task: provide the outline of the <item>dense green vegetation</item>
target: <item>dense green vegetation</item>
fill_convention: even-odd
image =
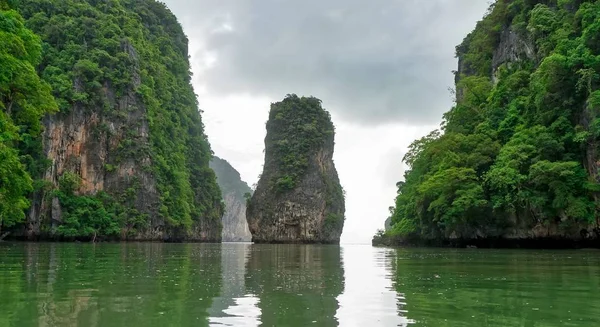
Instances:
[[[471,238],[503,236],[511,229],[528,231],[537,226],[556,227],[556,234],[580,236],[580,230],[598,225],[598,148],[600,134],[600,1],[554,0],[500,0],[491,6],[487,15],[456,49],[460,67],[456,77],[456,105],[444,115],[441,131],[435,131],[413,143],[403,160],[409,167],[403,181],[398,183],[398,194],[391,218],[394,227],[386,235],[432,239],[455,237]],[[497,50],[518,51],[518,58],[501,58],[502,51]],[[509,30],[516,34],[511,44],[506,36]]]
[[[267,129],[272,138],[267,144],[267,151],[273,151],[278,169],[272,180],[273,186],[281,192],[293,189],[307,170],[310,156],[316,152],[328,139],[333,137],[334,127],[329,113],[321,107],[321,100],[314,97],[299,97],[294,94],[286,96],[283,101],[272,104],[267,125]]]
[[[81,181],[80,177],[73,173],[66,173],[61,176],[58,190],[55,190],[53,195],[59,199],[63,213],[62,220],[62,224],[57,228],[56,232],[60,235],[68,238],[73,237],[90,237],[94,242],[98,235],[107,236],[117,236],[123,231],[122,227],[127,219],[127,215],[126,208],[103,190],[94,196],[79,196],[75,194],[80,185]]]
[[[208,164],[212,155],[198,109],[197,100],[190,83],[190,71],[186,38],[174,15],[161,3],[150,0],[68,1],[34,0],[29,1],[13,1],[12,6],[19,11],[8,10],[8,4],[1,2],[0,41],[1,70],[0,75],[0,177],[0,217],[6,227],[22,220],[30,204],[26,196],[33,190],[32,179],[40,179],[47,166],[42,154],[41,135],[41,119],[45,113],[59,111],[52,119],[65,121],[73,111],[101,117],[103,121],[123,121],[133,111],[142,109],[149,127],[149,142],[142,142],[134,127],[119,143],[117,153],[111,153],[115,161],[103,166],[109,174],[125,160],[135,160],[137,168],[152,174],[161,200],[157,208],[152,208],[169,227],[188,232],[195,223],[219,225],[223,207],[215,176]],[[132,199],[138,191],[139,181],[134,179],[118,193],[80,194],[76,188],[66,192],[62,185],[54,190],[45,182],[40,181],[38,189],[59,198],[65,220],[56,230],[59,235],[70,236],[114,235],[147,227],[149,223],[149,216],[132,209]],[[107,124],[99,124],[94,135],[108,135],[112,132]],[[134,108],[122,108],[117,105],[120,98],[127,98],[129,103],[140,103]],[[71,180],[75,172],[68,171],[59,177],[59,181]]]
[[[44,164],[39,156],[41,145],[41,119],[44,114],[56,111],[57,106],[50,92],[50,86],[37,75],[35,68],[41,61],[42,45],[40,38],[25,26],[24,20],[19,13],[9,7],[6,1],[0,0],[0,227],[10,227],[24,220],[25,216],[24,211],[29,207],[30,203],[27,197],[34,187],[32,175],[37,173]]]

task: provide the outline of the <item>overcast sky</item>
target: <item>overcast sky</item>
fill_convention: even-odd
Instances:
[[[334,159],[343,186],[346,191],[346,221],[342,238],[343,243],[369,243],[376,230],[382,227],[396,194],[396,182],[402,179],[405,168],[401,161],[409,143],[439,126],[442,114],[452,107],[452,97],[448,89],[454,86],[452,71],[456,69],[455,47],[483,16],[489,6],[488,0],[198,0],[163,0],[180,21],[190,41],[190,51],[195,90],[198,95],[209,140],[216,155],[228,160],[239,172],[249,185],[255,183],[262,170],[265,128],[270,103],[278,101],[289,93],[320,98],[336,124],[336,143]]]

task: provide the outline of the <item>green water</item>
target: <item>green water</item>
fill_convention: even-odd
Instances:
[[[504,250],[388,249],[356,245],[340,246],[257,245],[243,244],[57,244],[2,243],[0,247],[0,326],[339,326],[600,326],[600,251],[508,251]]]

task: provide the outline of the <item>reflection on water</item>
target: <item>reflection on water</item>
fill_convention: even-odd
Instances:
[[[214,297],[218,296],[221,284],[220,246],[209,248],[186,244],[167,246],[163,244],[110,244],[104,245],[82,244],[17,244],[0,246],[0,326],[181,326],[194,325],[207,320],[208,310]]]
[[[343,291],[344,285],[343,281],[344,271],[340,263],[340,248],[335,246],[301,245],[253,245],[246,271],[246,284],[248,291],[260,297],[261,321],[263,326],[337,326],[335,315],[338,308],[337,296]]]
[[[417,326],[558,326],[600,326],[600,250],[559,251],[434,249],[399,249],[394,252],[392,271],[397,292],[406,296],[404,308],[407,312],[407,316],[415,320]]]
[[[235,244],[56,244],[0,243],[0,326],[99,326],[424,326],[600,326],[600,251],[509,251],[422,249],[384,249],[367,246],[267,245]]]
[[[220,313],[209,318],[211,325],[209,326],[241,326],[248,327],[260,325],[260,310],[258,306],[259,299],[255,296],[250,294],[242,298],[233,298],[234,305],[223,310],[224,316]]]
[[[395,250],[357,245],[348,245],[342,248],[342,255],[345,274],[345,291],[338,298],[340,306],[336,316],[341,326],[408,326],[412,321],[405,317],[406,312],[397,308],[405,303],[404,297],[397,294],[392,285],[391,261],[395,254]]]
[[[258,306],[259,298],[252,294],[247,294],[245,284],[245,268],[249,258],[251,243],[223,243],[221,249],[222,283],[221,291],[218,297],[214,298],[212,307],[208,311],[210,316],[209,318],[210,326],[259,326],[260,322],[260,310]]]

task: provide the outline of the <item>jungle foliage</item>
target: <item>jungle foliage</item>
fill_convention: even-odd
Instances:
[[[29,205],[28,194],[33,190],[32,179],[40,179],[46,166],[41,144],[42,116],[55,111],[58,120],[76,109],[116,119],[124,115],[109,98],[113,93],[116,98],[133,95],[143,103],[149,128],[149,145],[139,145],[134,135],[121,142],[118,158],[152,158],[149,166],[139,165],[149,171],[156,180],[160,197],[159,216],[171,227],[188,231],[195,222],[206,220],[219,222],[224,208],[214,172],[208,167],[212,152],[205,133],[196,98],[192,87],[186,37],[175,17],[162,3],[150,0],[60,0],[12,1],[1,1],[0,32],[0,173],[0,217],[6,226],[22,220]],[[127,209],[118,213],[116,207],[128,205],[125,199],[115,194],[101,194],[89,197],[59,188],[51,194],[58,197],[68,221],[56,231],[66,236],[111,235],[128,228],[126,222],[136,221],[135,226],[139,228],[148,225],[147,217]],[[75,208],[80,206],[93,208],[93,214]],[[117,168],[111,164],[105,167],[109,172]]]
[[[486,16],[456,49],[460,68],[456,75],[456,104],[444,117],[441,129],[413,142],[403,160],[409,168],[398,185],[398,193],[391,216],[393,227],[385,234],[393,236],[414,236],[422,238],[501,236],[510,228],[527,230],[537,226],[558,226],[558,230],[579,230],[598,223],[598,148],[600,134],[600,1],[554,0],[500,0],[491,6]],[[504,42],[502,36],[509,31],[515,34],[522,50],[517,60],[497,61],[501,48],[514,49],[515,45]]]
[[[42,56],[42,43],[39,37],[25,26],[25,22],[21,15],[11,7],[7,1],[1,0],[0,5],[0,227],[10,227],[25,220],[24,211],[31,205],[27,195],[35,188],[32,176],[39,172],[46,164],[40,155],[42,126],[41,119],[46,113],[51,113],[57,111],[57,105],[51,94],[51,87],[37,75],[36,68],[40,63]]]

